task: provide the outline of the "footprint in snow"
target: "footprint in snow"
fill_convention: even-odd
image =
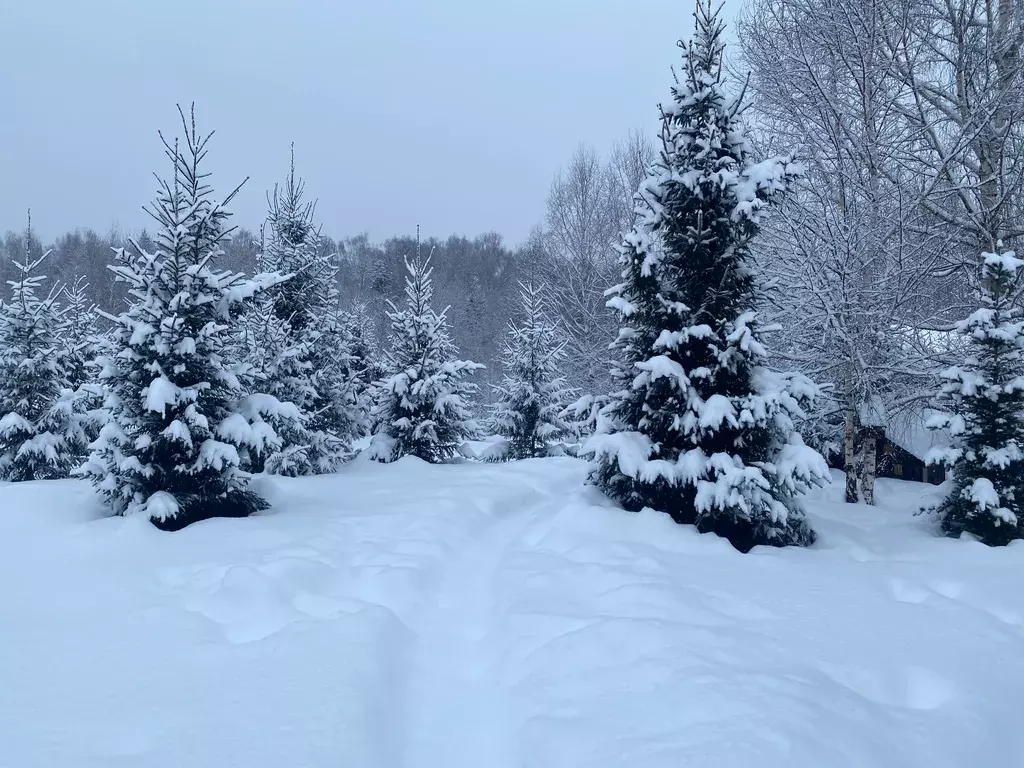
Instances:
[[[220,583],[225,573],[231,566],[221,565],[198,565],[192,566],[165,568],[161,569],[157,575],[161,584],[172,589],[211,589]]]
[[[900,579],[894,579],[890,581],[889,587],[893,598],[900,602],[912,604],[919,604],[925,601],[931,594],[927,589]]]
[[[944,705],[955,696],[955,688],[949,680],[933,670],[916,666],[911,666],[895,670],[874,670],[819,663],[819,668],[830,680],[869,701],[879,705],[921,711],[934,710]]]
[[[333,597],[325,595],[302,591],[296,594],[291,601],[293,607],[310,619],[323,620],[333,619],[346,614],[354,613],[362,609],[366,604],[354,599]]]
[[[910,583],[900,579],[893,579],[890,583],[890,591],[894,599],[900,602],[915,604],[920,604],[934,593],[949,600],[960,601],[967,589],[963,583],[955,581],[939,581],[933,583],[927,588]],[[983,605],[974,605],[977,609],[987,613],[1004,625],[1024,628],[1024,618],[1016,611],[999,606]]]
[[[337,579],[337,572],[332,563],[324,559],[301,558],[287,556],[270,559],[258,566],[260,572],[283,586],[287,585],[293,591],[302,589],[318,592],[328,589]]]
[[[936,709],[952,699],[955,691],[951,682],[934,671],[920,667],[910,667],[903,671],[906,688],[906,694],[905,707],[916,710],[931,710]]]
[[[854,544],[849,547],[848,552],[853,560],[860,563],[877,562],[881,559],[878,555],[870,551],[863,547]]]
[[[730,619],[738,621],[767,621],[775,618],[775,614],[762,606],[729,593],[709,591],[703,600],[704,607]]]
[[[1024,618],[1018,613],[1012,610],[997,606],[986,608],[989,614],[1005,625],[1016,627],[1024,627]]]
[[[959,599],[965,591],[965,584],[955,581],[940,581],[932,584],[930,588],[937,594],[948,599],[955,600]]]
[[[258,641],[275,634],[301,618],[293,606],[290,598],[283,594],[277,582],[262,571],[246,566],[232,566],[227,569],[217,585],[208,590],[195,592],[186,602],[186,608],[201,615],[220,626],[226,639],[234,645]]]

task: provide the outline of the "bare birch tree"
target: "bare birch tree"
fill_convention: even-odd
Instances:
[[[910,357],[928,352],[914,341],[915,330],[948,319],[933,263],[942,250],[941,233],[929,231],[919,176],[905,162],[921,142],[921,128],[906,121],[905,112],[911,96],[885,41],[899,34],[899,17],[884,0],[759,0],[750,6],[738,25],[745,65],[751,68],[755,115],[765,144],[775,140],[795,149],[807,168],[805,184],[770,224],[771,233],[759,255],[784,289],[778,292],[778,308],[792,331],[786,347],[788,355],[807,373],[830,386],[830,394],[812,426],[827,450],[842,426],[847,501],[872,503],[877,431],[897,413],[928,397],[932,365]]]
[[[1024,181],[1024,147],[1021,130],[1024,119],[1024,84],[1021,45],[1024,34],[1024,11],[1021,0],[906,0],[886,9],[890,19],[883,40],[895,67],[894,75],[909,91],[910,99],[901,105],[902,117],[920,138],[904,161],[921,179],[927,209],[937,224],[946,227],[961,247],[946,252],[947,269],[978,273],[977,252],[994,250],[999,241],[1012,248],[1022,235],[1020,208],[1021,188]]]
[[[554,178],[548,198],[546,224],[540,236],[540,246],[544,253],[544,290],[547,304],[556,310],[568,340],[568,375],[573,386],[590,393],[607,393],[611,385],[608,347],[617,333],[616,319],[605,305],[605,291],[619,282],[616,246],[622,233],[632,225],[634,195],[653,156],[653,144],[641,132],[634,132],[614,146],[607,164],[592,147],[579,146],[566,168]]]

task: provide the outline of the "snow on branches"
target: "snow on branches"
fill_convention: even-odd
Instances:
[[[265,229],[267,237],[259,257],[262,269],[289,276],[288,280],[270,288],[258,299],[256,309],[248,314],[244,330],[245,355],[253,366],[262,389],[282,401],[295,403],[301,413],[299,420],[276,425],[282,446],[264,460],[256,457],[252,468],[290,476],[333,472],[351,455],[351,444],[365,425],[364,390],[353,319],[339,309],[336,255],[323,250],[319,229],[314,224],[315,205],[303,201],[305,185],[295,174],[293,150],[290,173],[283,187],[276,187],[269,197],[270,209]]]
[[[502,383],[494,388],[498,396],[491,418],[491,430],[504,439],[489,450],[488,459],[517,459],[546,456],[564,452],[563,442],[573,431],[563,414],[569,404],[571,393],[560,370],[565,358],[566,340],[560,336],[557,326],[549,320],[541,289],[533,283],[520,284],[522,305],[519,322],[510,321],[503,359],[504,376]]]
[[[598,459],[593,481],[612,498],[633,511],[647,506],[668,513],[677,521],[725,536],[742,552],[756,545],[807,545],[815,540],[798,501],[804,489],[824,481],[828,470],[821,456],[803,444],[793,425],[817,390],[803,375],[769,372],[754,312],[758,297],[748,249],[762,211],[801,169],[788,157],[754,163],[740,118],[743,104],[728,97],[722,80],[723,26],[708,2],[700,0],[696,13],[696,35],[684,49],[682,73],[663,112],[660,156],[638,192],[637,225],[625,237],[620,250],[624,281],[610,292],[609,306],[619,312],[622,326],[615,346],[622,358],[619,372],[623,387],[600,412],[597,432],[585,446]]]
[[[446,318],[447,308],[439,313],[433,309],[430,257],[423,259],[418,256],[413,260],[406,259],[405,306],[399,310],[393,303],[388,316],[391,322],[389,348],[383,363],[384,375],[375,385],[376,393],[373,415],[377,428],[369,454],[381,461],[393,461],[405,455],[412,455],[429,462],[439,462],[452,457],[463,441],[477,436],[479,428],[471,416],[469,401],[478,388],[466,378],[484,366],[455,358],[457,351],[451,339]]]
[[[980,307],[957,325],[957,331],[968,341],[969,353],[961,364],[944,370],[940,399],[948,410],[932,418],[929,427],[945,430],[954,441],[951,447],[931,450],[928,461],[948,465],[953,471],[953,490],[938,506],[943,531],[954,537],[965,531],[989,545],[1004,545],[1015,539],[1024,538],[1024,327],[1024,311],[1021,306],[1024,263],[1012,252],[1000,249],[983,255],[980,288]]]
[[[89,440],[88,421],[83,400],[71,385],[69,378],[72,357],[62,340],[62,321],[54,290],[44,297],[39,294],[46,277],[35,273],[48,254],[34,260],[26,253],[25,259],[14,264],[20,276],[9,283],[10,299],[0,303],[0,480],[21,481],[66,477],[84,458]],[[30,228],[26,241],[31,242]]]
[[[161,138],[173,169],[170,180],[159,180],[159,194],[148,211],[159,225],[153,252],[134,242],[118,251],[112,271],[128,288],[130,306],[118,315],[104,315],[114,325],[99,351],[99,376],[107,418],[83,471],[103,494],[117,514],[144,514],[160,527],[173,530],[210,516],[240,517],[266,507],[266,502],[248,489],[248,474],[241,469],[245,454],[275,451],[281,444],[269,421],[297,415],[295,406],[251,391],[248,365],[232,360],[238,336],[240,312],[257,294],[281,282],[279,275],[265,274],[252,279],[216,269],[216,261],[231,230],[225,229],[226,207],[238,189],[217,204],[201,166],[211,134],[202,136],[179,108],[184,134],[182,143]]]

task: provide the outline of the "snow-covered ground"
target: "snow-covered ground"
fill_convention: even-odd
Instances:
[[[839,484],[815,497],[811,508],[822,541],[811,550],[736,552],[724,541],[675,526],[666,516],[621,513],[584,485],[585,464],[565,457],[500,465],[429,466],[409,458],[388,466],[358,462],[332,477],[257,480],[275,507],[257,518],[205,522],[169,535],[138,519],[105,519],[87,484],[71,481],[0,486],[0,767],[295,768],[324,766],[450,768],[867,767],[1024,766],[1024,546],[995,549],[930,536],[925,520],[911,515],[928,486],[880,481],[879,509],[839,505]]]

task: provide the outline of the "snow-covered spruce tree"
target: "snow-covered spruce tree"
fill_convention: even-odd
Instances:
[[[572,430],[562,414],[571,402],[572,394],[568,388],[560,367],[565,358],[566,339],[560,337],[557,328],[548,318],[540,288],[531,283],[521,284],[522,307],[520,322],[510,321],[503,359],[504,376],[502,384],[494,387],[498,396],[491,419],[491,430],[505,439],[489,458],[496,459],[519,459],[545,456],[563,452],[556,446],[570,435]]]
[[[98,339],[97,318],[94,304],[88,299],[86,292],[88,284],[83,277],[76,277],[72,282],[65,285],[61,293],[62,302],[58,334],[65,358],[64,370],[66,386],[76,392],[89,380],[89,365],[95,356],[94,351]]]
[[[354,413],[359,436],[365,435],[369,427],[370,411],[372,406],[373,384],[382,377],[383,372],[377,351],[377,336],[375,324],[364,302],[357,302],[342,315],[341,326],[345,334],[345,349],[349,360],[347,381],[351,383],[347,389],[348,396],[356,403]]]
[[[967,341],[972,352],[962,364],[945,370],[941,397],[949,412],[931,419],[930,427],[947,430],[953,441],[952,447],[932,450],[928,457],[929,462],[947,464],[953,471],[952,491],[938,506],[943,531],[954,537],[965,531],[989,545],[1005,545],[1015,539],[1024,538],[1024,310],[1021,306],[1024,263],[1014,253],[997,248],[997,252],[983,254],[980,308],[956,326]]]
[[[67,386],[65,367],[67,359],[59,339],[60,319],[53,291],[44,298],[38,294],[47,278],[34,273],[48,254],[44,254],[40,259],[14,263],[20,275],[8,283],[11,289],[10,301],[0,303],[0,480],[24,481],[67,477],[71,470],[80,464],[86,453],[89,440],[81,401]]]
[[[63,385],[69,391],[62,396],[76,432],[75,443],[82,446],[76,453],[73,469],[77,469],[88,455],[90,445],[98,436],[100,428],[104,420],[102,391],[96,380],[97,368],[96,361],[103,336],[98,331],[96,306],[87,296],[88,285],[83,277],[76,277],[73,281],[65,285],[60,293],[59,322],[57,336],[62,357],[61,365]],[[80,437],[84,434],[84,444]]]
[[[238,339],[240,310],[260,291],[281,281],[278,275],[260,275],[251,280],[214,268],[230,230],[226,230],[227,206],[238,188],[221,203],[213,202],[207,173],[201,170],[211,135],[198,134],[193,110],[190,121],[179,107],[184,134],[181,146],[160,136],[173,169],[170,180],[160,180],[158,196],[148,211],[159,225],[152,253],[135,242],[117,252],[117,263],[110,267],[117,279],[128,283],[130,306],[119,315],[103,315],[114,325],[101,347],[99,379],[108,417],[81,472],[92,479],[117,514],[143,514],[164,530],[176,530],[198,520],[214,517],[241,517],[266,507],[266,502],[247,487],[249,477],[240,467],[240,451],[259,453],[276,449],[280,442],[264,418],[298,414],[294,406],[247,390],[248,368],[224,357]]]
[[[271,415],[268,419],[280,442],[271,452],[243,452],[242,467],[250,472],[267,472],[289,476],[297,476],[310,473],[313,436],[308,428],[309,415],[301,409],[307,407],[317,398],[317,391],[313,388],[308,339],[296,338],[289,323],[275,315],[262,293],[245,313],[242,325],[241,349],[238,356],[248,361],[255,386],[281,401],[296,404],[296,414],[283,413],[279,419]]]
[[[585,447],[597,457],[593,480],[608,495],[631,511],[648,507],[668,513],[677,522],[721,535],[743,552],[757,545],[808,545],[816,539],[799,504],[799,495],[810,485],[823,482],[829,473],[822,457],[803,443],[792,423],[817,390],[803,375],[774,373],[765,368],[767,353],[760,341],[754,313],[758,297],[748,249],[763,207],[786,187],[798,170],[786,157],[753,164],[745,139],[741,102],[727,97],[722,81],[723,26],[709,0],[697,0],[695,39],[683,47],[683,71],[672,91],[672,101],[662,109],[661,155],[638,192],[638,221],[620,248],[624,282],[612,290],[609,305],[619,312],[623,325],[615,345],[622,356],[625,389],[615,394],[600,415],[598,430]]]
[[[478,388],[465,378],[485,366],[455,358],[456,350],[450,336],[446,317],[447,309],[436,313],[431,304],[433,292],[431,278],[430,257],[423,259],[418,256],[414,261],[404,260],[407,271],[404,308],[400,310],[392,303],[388,316],[391,322],[389,348],[383,361],[384,377],[374,385],[376,392],[373,415],[377,430],[369,454],[380,461],[392,461],[410,454],[433,464],[451,458],[463,441],[477,436],[478,428],[472,419],[468,401]]]
[[[350,314],[341,310],[337,302],[337,291],[332,277],[334,304],[321,322],[322,326],[311,346],[309,359],[313,367],[313,381],[318,397],[315,401],[309,424],[314,438],[313,453],[317,472],[334,471],[340,464],[352,456],[352,442],[365,431],[366,415],[360,375],[362,364],[354,350],[355,341]]]
[[[295,173],[293,148],[290,173],[283,187],[276,187],[269,197],[270,208],[265,230],[266,238],[259,257],[262,268],[292,277],[267,291],[250,317],[247,333],[250,359],[260,373],[262,387],[280,400],[296,403],[303,415],[303,424],[280,430],[282,449],[253,468],[291,475],[333,472],[347,458],[364,419],[360,416],[352,338],[348,316],[339,311],[336,255],[324,251],[318,229],[313,222],[315,205],[303,201],[304,183]]]

